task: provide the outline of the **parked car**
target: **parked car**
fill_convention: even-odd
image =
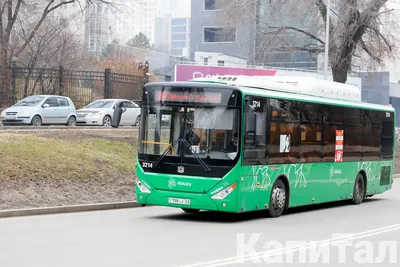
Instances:
[[[120,126],[135,126],[139,124],[141,110],[138,104],[132,101],[124,99],[101,99],[92,102],[83,108],[77,111],[77,125],[89,125],[110,126],[112,121],[115,107],[122,102],[123,111],[120,122]]]
[[[36,95],[24,98],[14,105],[6,109],[1,113],[0,120],[2,120],[4,125],[31,125],[35,126],[48,125],[59,125],[76,126],[76,110],[73,102],[69,97],[53,95]]]

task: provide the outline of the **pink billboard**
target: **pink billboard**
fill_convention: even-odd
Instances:
[[[238,75],[259,76],[275,76],[276,70],[257,69],[243,68],[230,67],[214,66],[192,65],[177,64],[175,71],[175,81],[188,81],[195,78],[209,77],[227,75]]]

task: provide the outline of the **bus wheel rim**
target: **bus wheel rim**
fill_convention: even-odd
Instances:
[[[272,198],[272,202],[273,206],[277,209],[282,209],[284,206],[286,198],[285,190],[279,187],[275,187],[273,191]]]
[[[359,197],[361,193],[362,183],[361,179],[360,178],[357,182],[356,187],[356,196]]]

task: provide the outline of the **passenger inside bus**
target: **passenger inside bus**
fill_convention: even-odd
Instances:
[[[193,122],[191,121],[189,122],[187,122],[185,137],[187,142],[191,145],[199,145],[200,141],[200,137],[194,132],[193,126]]]
[[[238,143],[237,145],[238,138],[237,133],[235,133],[233,138],[229,144],[228,145],[226,149],[227,154],[228,153],[237,152]]]

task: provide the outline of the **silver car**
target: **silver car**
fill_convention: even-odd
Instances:
[[[123,111],[120,122],[120,126],[135,126],[139,124],[141,111],[139,105],[130,100],[122,99],[101,99],[92,102],[83,108],[77,111],[77,125],[89,125],[106,126],[110,126],[113,118],[114,110],[116,106],[122,104]]]
[[[48,125],[59,125],[76,126],[76,110],[73,102],[69,97],[53,95],[36,95],[24,98],[14,105],[4,110],[1,114],[0,118],[5,126],[10,125],[31,125],[35,126]]]

